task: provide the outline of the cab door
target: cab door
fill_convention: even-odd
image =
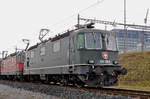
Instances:
[[[75,42],[75,37],[70,37],[69,42],[70,43],[69,46],[69,64],[75,64],[75,54],[76,50],[74,49],[76,49]]]

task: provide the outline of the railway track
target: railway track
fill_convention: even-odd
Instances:
[[[69,88],[81,91],[82,89],[82,91],[86,91],[95,93],[104,94],[111,95],[115,95],[126,96],[139,99],[150,99],[150,92],[146,91],[141,91],[129,90],[121,89],[107,88],[88,88],[86,87],[82,88],[78,88],[71,85],[65,86],[61,86],[58,84],[52,84],[55,86],[62,88]],[[17,82],[19,83],[33,85],[38,85],[36,86],[42,85],[46,86],[50,85],[49,83],[45,83],[37,82],[36,83],[30,82]],[[8,81],[13,83],[17,81],[10,81]]]
[[[150,99],[150,92],[146,91],[142,91],[132,90],[121,89],[109,88],[86,88],[88,87],[83,88],[79,88],[71,86],[64,86],[67,87],[79,90],[83,90],[96,93],[99,93],[111,95],[117,95],[126,96],[139,99]],[[61,87],[63,87],[62,85]]]
[[[83,88],[83,90],[84,90],[97,93],[103,93],[104,94],[115,95],[128,96],[133,98],[142,99],[150,99],[150,92],[145,91],[141,91],[129,90],[121,89],[107,88],[96,89],[92,88]]]

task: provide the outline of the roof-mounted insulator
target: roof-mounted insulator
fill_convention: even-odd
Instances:
[[[75,26],[76,28],[81,29],[82,28],[94,28],[94,26],[92,25],[96,24],[92,22],[92,23],[85,24],[83,25],[79,25],[79,28],[78,27],[76,24]]]
[[[93,24],[94,26],[94,23],[89,23],[89,25],[88,23],[86,27],[89,28],[94,28]]]

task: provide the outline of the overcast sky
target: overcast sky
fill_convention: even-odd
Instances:
[[[76,24],[78,11],[79,12],[80,12],[81,17],[88,18],[93,18],[110,21],[123,22],[123,16],[124,8],[123,6],[124,0],[100,0],[98,1],[101,3],[96,4],[98,0],[0,0],[0,47],[0,52],[4,50],[6,50],[10,52],[13,52],[16,45],[19,48],[25,48],[25,46],[21,39],[25,38],[30,39],[31,45],[36,44],[34,43],[39,42],[38,38],[39,32],[41,28],[46,28],[50,29],[51,33],[47,36],[51,36],[55,35],[60,32],[66,30]],[[144,19],[148,8],[150,8],[150,0],[126,0],[127,2],[127,23],[145,24],[144,23]],[[148,25],[150,25],[150,14],[148,17]],[[96,5],[94,6],[90,6],[94,4]]]

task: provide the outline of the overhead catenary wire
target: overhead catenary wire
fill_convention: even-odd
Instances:
[[[67,21],[75,16],[77,16],[77,14],[81,13],[89,9],[98,5],[103,2],[104,2],[104,0],[100,0],[102,1],[99,0],[97,1],[95,1],[97,2],[93,4],[77,12],[76,12],[68,17],[65,18],[51,25],[50,27],[53,27],[59,24],[60,26],[60,24],[64,24],[65,21]],[[75,19],[75,18],[74,17],[74,19]]]
[[[131,28],[138,29],[142,29],[146,28],[146,30],[150,30],[150,26],[139,25],[133,24],[128,24],[120,23],[113,21],[115,22],[101,20],[91,19],[81,18],[79,19],[87,22],[96,23],[110,25],[115,26],[120,25],[124,26],[125,25]]]

